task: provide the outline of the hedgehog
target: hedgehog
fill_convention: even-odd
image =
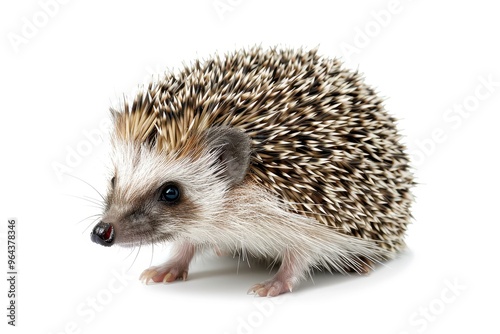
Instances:
[[[411,219],[412,189],[414,183],[409,160],[394,118],[384,108],[383,101],[371,87],[365,84],[362,74],[345,68],[340,60],[320,56],[317,50],[251,47],[193,62],[176,72],[171,72],[141,88],[133,100],[124,99],[119,108],[111,108],[113,127],[111,138],[113,171],[101,218],[90,234],[92,241],[105,246],[117,245],[130,247],[167,242],[172,243],[170,259],[163,264],[146,269],[139,278],[146,283],[186,280],[190,263],[195,255],[210,252],[236,256],[243,261],[260,260],[279,268],[273,277],[250,288],[249,293],[261,296],[274,296],[291,291],[315,269],[344,273],[372,271],[374,265],[393,258],[405,247],[404,236]]]

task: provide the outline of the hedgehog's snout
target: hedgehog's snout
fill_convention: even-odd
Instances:
[[[91,240],[96,243],[105,246],[110,246],[114,243],[115,233],[113,226],[113,225],[100,221],[94,228],[91,233]]]

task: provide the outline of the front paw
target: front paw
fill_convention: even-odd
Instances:
[[[283,293],[290,292],[292,291],[293,285],[292,280],[288,280],[278,277],[274,277],[273,279],[266,281],[262,283],[253,285],[247,292],[249,294],[253,294],[257,295],[261,297],[267,296],[268,297],[272,297],[277,296]]]
[[[139,278],[144,284],[149,284],[151,281],[157,283],[161,282],[165,283],[169,283],[174,281],[178,279],[186,280],[188,273],[188,268],[182,266],[178,266],[170,264],[160,266],[154,266],[147,269],[143,271]]]

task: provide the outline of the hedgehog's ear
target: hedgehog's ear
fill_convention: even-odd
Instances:
[[[249,136],[242,131],[234,128],[219,126],[221,127],[213,127],[207,130],[207,140],[209,151],[216,151],[219,153],[219,157],[218,161],[224,169],[224,175],[229,182],[231,186],[240,183],[244,178],[248,170],[250,162],[251,146],[251,141]]]

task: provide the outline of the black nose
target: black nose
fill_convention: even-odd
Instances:
[[[91,240],[96,243],[105,246],[110,246],[113,244],[115,235],[114,229],[112,225],[107,223],[101,222],[99,222],[94,228],[91,233]]]

